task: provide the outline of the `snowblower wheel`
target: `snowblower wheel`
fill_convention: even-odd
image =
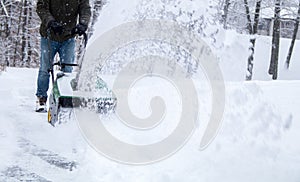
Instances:
[[[52,118],[50,110],[50,107],[48,110],[48,123],[51,124],[51,120]]]

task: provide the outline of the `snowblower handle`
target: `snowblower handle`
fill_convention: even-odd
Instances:
[[[61,69],[64,69],[66,65],[67,66],[80,66],[78,64],[72,63],[62,63],[59,61],[55,63],[54,62],[53,66],[57,65],[60,66]]]
[[[49,27],[47,30],[47,40],[48,46],[49,60],[49,64],[50,68],[49,66],[48,71],[51,75],[51,80],[53,85],[55,80],[54,78],[54,74],[52,62],[53,62],[53,59],[51,58],[52,54],[51,44],[50,40],[51,34],[51,30]]]
[[[84,47],[86,47],[88,41],[88,37],[85,31],[83,34],[82,32],[82,35],[84,39]],[[77,35],[81,36],[76,28],[72,30],[71,35]]]
[[[78,66],[78,64],[70,63],[63,63],[57,62],[53,64],[53,66],[57,65],[62,66]]]
[[[83,34],[84,38],[84,47],[86,47],[88,40],[87,34],[85,33]]]

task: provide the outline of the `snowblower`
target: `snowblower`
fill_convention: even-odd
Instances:
[[[49,70],[51,75],[52,85],[52,89],[49,98],[48,121],[53,127],[60,123],[60,120],[63,108],[71,108],[78,107],[92,110],[100,114],[109,114],[114,112],[117,104],[117,100],[113,92],[109,89],[107,85],[98,75],[95,88],[96,92],[86,92],[80,91],[77,87],[78,79],[80,71],[81,66],[77,64],[67,64],[58,62],[53,64]],[[75,71],[71,73],[66,73],[61,71],[57,72],[55,77],[53,66],[58,66],[62,71],[65,66],[79,67],[78,71]],[[84,39],[84,50],[87,43],[87,35],[83,33]]]

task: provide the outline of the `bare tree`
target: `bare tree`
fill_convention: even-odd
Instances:
[[[8,12],[5,5],[5,1],[1,0],[0,10],[1,14],[0,15],[0,37],[1,39],[6,38],[8,37],[10,32],[8,26]],[[0,52],[0,72],[4,70],[5,70],[6,65],[5,62],[6,58],[5,54],[5,50],[1,49]],[[5,47],[5,41],[1,41],[0,46],[1,47]]]
[[[268,73],[271,75],[272,75],[272,79],[276,80],[278,75],[278,64],[279,54],[280,36],[280,18],[281,4],[280,0],[276,0],[275,2],[274,15],[274,24],[273,29],[272,44],[271,59]]]
[[[38,64],[38,58],[37,60],[38,55],[36,51],[35,51],[38,47],[39,45],[37,37],[36,39],[38,32],[38,22],[36,16],[36,14],[33,14],[34,10],[34,4],[29,0],[23,0],[23,5],[24,9],[22,15],[22,22],[20,36],[21,41],[21,45],[20,49],[21,57],[19,61],[18,66],[23,67],[36,67]]]
[[[298,10],[297,17],[295,21],[293,33],[291,42],[288,53],[286,60],[286,61],[285,65],[288,70],[290,63],[290,59],[291,59],[294,47],[296,38],[297,36],[298,30],[300,19],[300,2],[299,0]]]
[[[223,25],[224,29],[227,29],[227,21],[228,11],[230,4],[230,0],[225,0],[224,10],[222,11],[224,11],[223,20]]]
[[[6,30],[5,37],[1,31],[1,46],[0,53],[1,59],[7,66],[18,67],[38,67],[38,58],[39,54],[37,50],[39,49],[39,30],[38,32],[39,19],[36,14],[34,8],[34,1],[30,0],[20,0],[22,1],[12,0],[8,1],[6,0],[2,0],[3,4],[6,9],[6,16],[4,20],[2,16],[3,9],[0,9],[1,14],[0,18],[1,25],[5,23]]]
[[[19,12],[18,20],[17,29],[16,35],[13,36],[15,36],[15,40],[14,53],[13,62],[9,65],[15,67],[17,64],[18,60],[20,60],[19,55],[18,57],[19,51],[18,53],[19,42],[20,42],[18,38],[19,37],[21,33],[22,23],[22,17],[24,9],[23,3],[24,5],[24,0],[23,0],[19,3],[21,3],[21,8]]]
[[[262,0],[257,0],[256,2],[254,18],[254,22],[252,26],[252,22],[251,17],[248,1],[248,0],[244,0],[245,9],[248,23],[247,24],[247,28],[251,36],[250,41],[251,45],[249,49],[250,50],[250,54],[248,58],[247,72],[246,76],[246,80],[252,80],[254,56],[256,39],[255,35],[257,34],[257,30],[259,21],[259,17],[260,13],[261,5]]]
[[[23,65],[27,65],[28,63],[28,59],[27,50],[28,52],[27,42],[28,42],[26,34],[27,34],[27,30],[26,27],[28,23],[28,0],[24,0],[24,6],[23,4],[24,11],[23,9],[24,13],[22,15],[22,24],[21,31],[22,29],[21,35],[22,33],[21,42],[21,57],[20,66]]]

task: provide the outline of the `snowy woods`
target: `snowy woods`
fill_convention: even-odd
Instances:
[[[5,68],[5,66],[16,67],[27,67],[34,68],[39,66],[39,44],[40,46],[39,37],[40,37],[39,30],[40,20],[36,12],[36,0],[1,0],[0,11],[1,12],[0,19],[0,62],[0,70]],[[106,1],[100,0],[95,0],[90,3],[92,7],[92,18],[91,25],[89,31],[89,35],[92,35],[93,27],[101,9]],[[79,55],[76,57],[80,57]]]
[[[217,9],[219,10],[218,17],[223,24],[224,28],[237,30],[238,32],[250,34],[250,42],[246,80],[251,80],[253,67],[255,63],[254,57],[256,37],[257,34],[263,35],[272,36],[270,64],[268,72],[271,75],[273,79],[277,79],[278,75],[278,57],[280,45],[280,38],[287,38],[291,39],[291,43],[289,51],[287,54],[286,63],[286,68],[288,68],[293,51],[294,44],[297,37],[298,31],[300,12],[300,1],[294,0],[288,0],[284,1],[280,0],[267,1],[263,0],[244,0],[243,2],[235,0],[224,0],[218,3]]]
[[[35,3],[31,1],[26,0],[22,1],[15,1],[1,0],[1,33],[0,31],[1,38],[1,51],[0,49],[1,64],[3,65],[15,67],[37,67],[39,63],[39,58],[38,60],[39,53],[38,40],[39,36],[38,33],[39,23],[39,19],[35,11]]]
[[[280,46],[280,38],[286,38],[290,39],[291,43],[289,50],[286,54],[286,68],[289,68],[294,49],[295,41],[299,37],[298,30],[300,15],[300,3],[296,0],[274,0],[270,1],[262,0],[211,0],[207,6],[206,12],[198,13],[204,9],[196,7],[190,7],[189,9],[182,7],[183,1],[178,0],[174,1],[159,0],[154,2],[147,0],[141,0],[138,5],[136,15],[137,19],[150,18],[156,18],[173,20],[181,23],[189,29],[199,33],[203,37],[207,37],[214,41],[217,34],[221,28],[234,30],[240,33],[250,35],[249,42],[243,42],[244,45],[249,45],[249,53],[245,70],[246,80],[251,80],[255,63],[254,57],[255,51],[256,35],[261,35],[272,36],[272,42],[270,46],[272,50],[269,60],[269,70],[265,70],[271,75],[273,79],[277,79],[278,75],[278,54]],[[0,67],[2,71],[6,66],[17,67],[38,67],[39,63],[39,19],[35,11],[36,0],[1,0],[1,4],[0,8],[1,16],[0,36],[1,40],[0,47]],[[100,15],[102,7],[107,1],[95,0],[91,2],[93,11],[92,22],[88,33],[91,35],[93,31],[93,26],[97,18]],[[217,25],[219,28],[211,30],[212,25]],[[80,49],[77,56],[80,57]]]

